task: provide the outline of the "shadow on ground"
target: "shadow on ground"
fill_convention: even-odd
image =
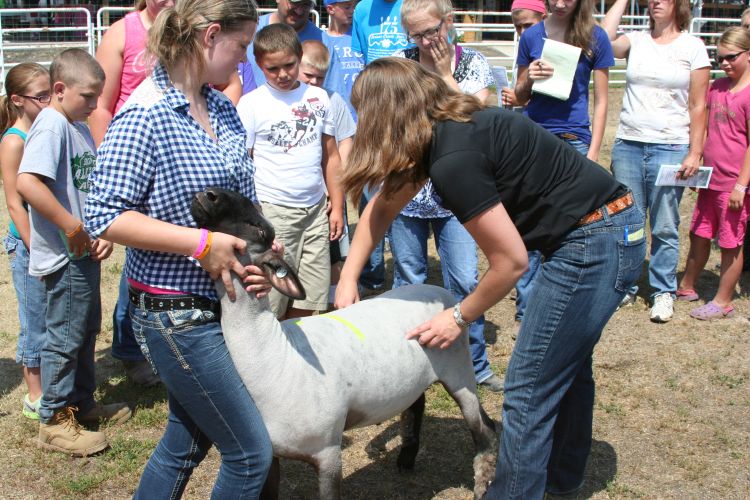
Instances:
[[[474,448],[470,433],[463,419],[425,416],[421,436],[422,445],[413,472],[401,473],[397,470],[396,461],[400,448],[400,440],[398,436],[398,422],[373,428],[381,431],[365,444],[365,455],[362,460],[370,463],[361,467],[355,464],[356,471],[346,477],[346,471],[352,469],[344,463],[345,478],[342,487],[342,497],[360,499],[373,498],[370,492],[377,491],[379,497],[393,499],[431,499],[445,490],[473,490],[473,464]],[[282,460],[281,498],[298,499],[318,498],[317,476],[313,467],[301,462]],[[351,445],[353,441],[345,436],[344,447]]]

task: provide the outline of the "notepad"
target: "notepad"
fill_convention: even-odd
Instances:
[[[497,92],[500,93],[501,89],[509,87],[509,83],[508,79],[507,70],[505,67],[497,66],[492,67],[492,71],[496,85]]]
[[[655,184],[657,186],[682,186],[700,188],[708,188],[713,169],[712,167],[700,166],[698,172],[694,176],[684,179],[679,177],[677,173],[682,165],[673,165],[663,164],[660,167]]]
[[[531,91],[544,94],[562,100],[566,100],[569,98],[574,78],[581,52],[580,48],[545,38],[541,58],[546,64],[550,64],[554,69],[553,75],[547,79],[534,81]]]

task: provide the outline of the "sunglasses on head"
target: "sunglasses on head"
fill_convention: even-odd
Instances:
[[[731,63],[735,61],[738,56],[745,52],[747,52],[747,50],[743,51],[737,53],[729,54],[723,56],[716,54],[715,59],[718,64],[722,64],[725,60],[726,61]]]

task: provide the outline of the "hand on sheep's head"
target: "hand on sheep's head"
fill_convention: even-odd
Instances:
[[[269,283],[281,293],[298,300],[305,298],[306,293],[293,268],[286,263],[281,255],[274,250],[275,243],[273,226],[266,220],[251,201],[240,193],[216,187],[210,187],[195,195],[191,204],[191,213],[198,227],[204,228],[217,233],[225,233],[243,240],[247,243],[246,254],[240,257],[245,264],[252,264],[246,268],[249,273],[256,273],[248,276],[245,280],[248,292],[255,292],[259,297],[266,294]],[[261,274],[265,279],[260,281],[256,278]],[[259,268],[256,272],[252,266]]]

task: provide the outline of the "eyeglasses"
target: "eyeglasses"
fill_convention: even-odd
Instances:
[[[37,101],[42,104],[47,104],[51,102],[51,95],[47,94],[43,94],[45,95],[38,96],[18,95],[18,97],[20,97],[30,99]]]
[[[422,33],[410,34],[407,37],[408,41],[415,44],[420,42],[424,39],[431,40],[435,39],[441,30],[443,23],[442,19],[439,24],[435,27],[424,31]]]
[[[743,53],[748,51],[746,50],[732,54],[728,54],[723,56],[716,54],[715,59],[718,64],[722,64],[725,61],[731,63],[735,61],[737,57],[741,55]]]

